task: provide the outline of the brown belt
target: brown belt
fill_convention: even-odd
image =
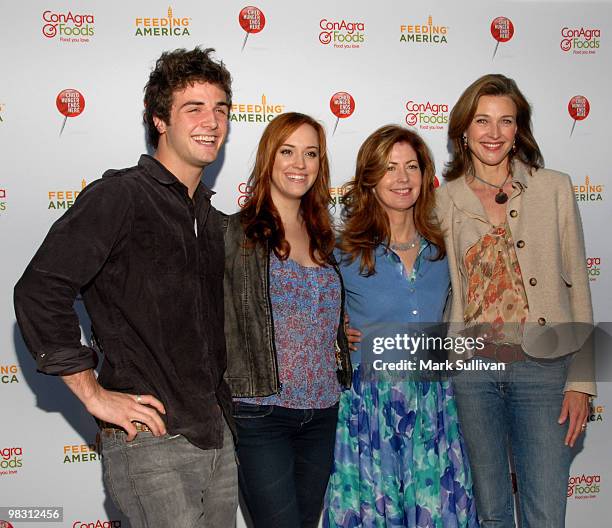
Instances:
[[[527,357],[521,346],[516,344],[508,344],[486,343],[482,350],[475,349],[474,354],[477,356],[488,358],[498,362],[507,363],[513,363],[519,361],[524,361]]]
[[[111,433],[115,431],[121,431],[126,432],[123,428],[115,424],[98,420],[98,424],[100,429],[103,433]],[[135,421],[131,423],[135,426],[137,432],[152,432],[150,428],[146,424],[139,422]]]

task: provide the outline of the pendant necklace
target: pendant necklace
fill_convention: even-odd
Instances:
[[[498,189],[498,191],[494,198],[496,203],[502,204],[506,203],[508,199],[508,195],[502,190],[507,181],[510,176],[510,172],[509,171],[504,181],[501,185],[496,185],[485,180],[485,179],[481,178],[474,173],[472,176],[483,183],[492,187]]]
[[[418,245],[421,236],[417,233],[415,237],[411,240],[406,242],[400,243],[390,243],[389,247],[394,251],[407,251],[414,248]]]

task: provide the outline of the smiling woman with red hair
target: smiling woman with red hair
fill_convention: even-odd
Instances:
[[[237,444],[240,488],[256,527],[306,528],[317,527],[332,461],[340,388],[350,384],[350,360],[343,322],[343,291],[341,278],[333,256],[334,239],[330,215],[329,171],[324,130],[317,121],[301,113],[287,113],[276,117],[265,130],[259,144],[255,165],[249,184],[253,191],[242,211],[230,217],[226,235],[225,320],[228,360],[227,379],[235,399],[234,412],[238,433]]]
[[[477,528],[469,466],[464,451],[450,382],[432,380],[427,373],[401,373],[393,379],[373,372],[376,362],[386,358],[373,349],[363,347],[354,352],[352,358],[354,366],[352,388],[343,392],[340,401],[333,470],[327,492],[324,528],[380,527],[433,528],[444,526],[460,528]],[[449,277],[442,235],[434,217],[434,165],[428,148],[418,134],[398,126],[390,125],[378,129],[365,140],[358,153],[356,173],[344,196],[344,225],[337,254],[345,286],[350,324],[367,335],[390,336],[399,331],[417,333],[439,325],[449,291]],[[412,357],[407,351],[401,358]]]

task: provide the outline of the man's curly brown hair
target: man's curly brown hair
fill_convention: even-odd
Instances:
[[[143,120],[146,128],[148,141],[153,147],[157,148],[160,135],[153,120],[154,115],[169,125],[173,95],[177,90],[182,90],[188,85],[198,82],[206,82],[217,86],[226,93],[227,103],[231,107],[232,92],[231,87],[232,78],[222,61],[216,61],[210,58],[215,49],[209,48],[203,49],[197,47],[192,50],[180,49],[163,53],[157,61],[145,87]]]

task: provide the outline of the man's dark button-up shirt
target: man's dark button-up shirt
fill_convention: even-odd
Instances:
[[[194,444],[204,449],[221,448],[223,433],[222,408],[229,421],[231,397],[223,376],[226,365],[223,294],[224,253],[222,216],[210,203],[211,193],[201,182],[191,200],[185,186],[155,159],[143,154],[137,167],[106,173],[82,192],[74,204],[54,225],[15,288],[15,304],[17,319],[27,345],[37,361],[38,369],[46,374],[67,375],[95,367],[98,357],[92,349],[81,344],[79,323],[72,303],[81,294],[105,357],[98,381],[106,389],[134,394],[152,394],[164,403],[168,433],[185,435]]]

